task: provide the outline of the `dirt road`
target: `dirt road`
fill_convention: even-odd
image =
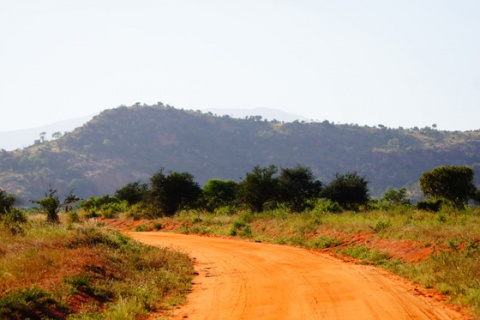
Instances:
[[[260,319],[354,319],[358,320],[365,319],[467,319],[459,313],[449,308],[442,303],[419,293],[411,286],[384,271],[372,267],[342,262],[329,256],[298,248],[276,245],[235,240],[157,232],[150,233],[129,233],[132,237],[145,243],[158,246],[168,246],[186,253],[196,260],[196,269],[200,274],[194,279],[193,292],[189,295],[187,304],[174,311],[173,319],[207,319],[211,320]]]

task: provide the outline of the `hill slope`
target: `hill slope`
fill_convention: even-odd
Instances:
[[[218,117],[198,112],[180,110],[160,104],[155,106],[142,106],[122,107],[104,111],[83,126],[55,141],[49,141],[18,151],[0,153],[0,187],[25,199],[39,198],[50,184],[65,193],[74,188],[77,194],[83,197],[112,193],[122,185],[140,179],[146,179],[162,167],[174,171],[189,171],[201,185],[211,178],[232,179],[237,181],[256,165],[294,166],[300,164],[310,167],[322,181],[328,182],[336,172],[356,171],[370,180],[371,195],[380,195],[389,187],[407,187],[414,192],[421,173],[439,165],[468,165],[480,169],[480,131],[468,132],[444,132],[431,129],[411,130],[363,127],[352,125],[334,125],[326,121],[319,123],[264,121],[254,116],[247,119],[234,119],[227,116]]]
[[[16,130],[0,131],[0,148],[9,151],[27,147],[33,144],[35,140],[39,139],[40,133],[45,132],[45,139],[50,140],[52,135],[57,132],[63,133],[72,131],[74,129],[81,126],[92,118],[92,116],[84,116],[86,117],[77,118],[58,122],[35,128]]]

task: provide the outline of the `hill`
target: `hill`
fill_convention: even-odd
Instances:
[[[336,172],[356,171],[370,181],[370,191],[373,196],[381,195],[389,187],[405,187],[414,193],[418,192],[418,179],[421,173],[440,165],[469,165],[478,171],[480,167],[480,131],[462,132],[439,131],[428,127],[421,129],[394,129],[352,125],[335,125],[327,121],[319,122],[291,122],[267,121],[258,116],[251,116],[245,119],[237,119],[194,111],[180,110],[160,104],[152,106],[144,105],[124,106],[104,111],[84,125],[56,140],[43,142],[24,149],[11,152],[0,151],[0,187],[27,200],[41,197],[50,184],[64,194],[72,189],[83,198],[93,195],[111,194],[123,184],[141,179],[145,180],[162,167],[174,171],[189,171],[201,185],[212,178],[239,180],[256,165],[265,166],[271,164],[284,167],[300,164],[310,167],[316,176],[324,182],[330,181]]]
[[[20,148],[24,148],[33,144],[35,140],[39,139],[41,133],[45,133],[45,139],[50,140],[51,136],[57,133],[65,134],[65,132],[69,132],[76,128],[81,126],[93,117],[93,115],[84,117],[67,120],[54,123],[39,127],[19,130],[0,131],[0,149],[4,149],[7,151],[11,151]]]

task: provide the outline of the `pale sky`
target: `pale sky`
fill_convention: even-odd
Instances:
[[[183,109],[234,108],[271,108],[302,115],[314,120],[408,128],[436,125],[442,130],[480,130],[480,0],[405,0],[399,1],[377,0],[279,0],[207,1],[161,0],[0,0],[0,131],[28,128],[97,113],[103,110],[138,102],[153,104],[159,101]]]

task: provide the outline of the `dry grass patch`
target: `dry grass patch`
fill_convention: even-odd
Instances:
[[[68,227],[61,225],[55,226],[33,223],[26,227],[23,235],[14,236],[5,230],[0,230],[0,242],[2,246],[0,255],[0,318],[15,319],[134,319],[154,311],[166,310],[184,301],[185,295],[190,289],[193,272],[192,263],[186,255],[164,248],[156,248],[140,244],[116,231],[99,228],[92,224],[77,225]]]

